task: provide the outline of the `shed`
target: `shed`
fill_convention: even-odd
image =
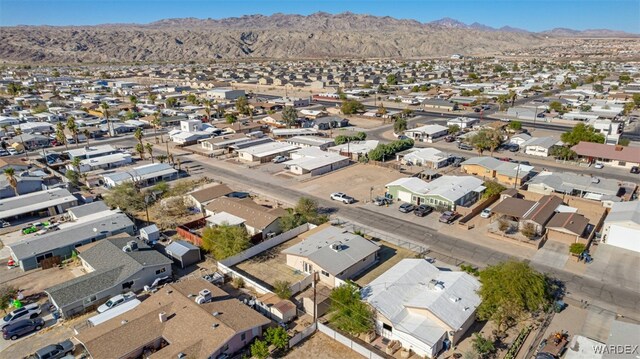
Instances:
[[[200,261],[201,259],[201,255],[199,247],[195,246],[188,242],[179,240],[173,242],[166,247],[166,253],[173,258],[175,262],[179,263],[180,267],[183,268],[187,267]]]
[[[154,242],[158,241],[160,236],[160,232],[158,228],[155,224],[140,229],[140,238],[146,241],[147,242]]]

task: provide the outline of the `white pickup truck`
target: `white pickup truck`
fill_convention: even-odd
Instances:
[[[128,292],[123,294],[117,295],[111,298],[106,302],[97,308],[98,313],[103,313],[120,305],[128,301],[136,298],[136,294],[132,292]]]

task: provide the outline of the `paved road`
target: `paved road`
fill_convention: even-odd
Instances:
[[[392,217],[355,205],[349,206],[337,204],[325,198],[314,197],[320,206],[334,212],[336,216],[357,223],[393,237],[422,245],[442,257],[448,258],[455,264],[464,262],[479,266],[494,264],[510,259],[527,260],[521,257],[514,257],[501,251],[497,242],[495,248],[490,248],[454,237],[415,223]],[[568,295],[577,300],[585,299],[606,309],[640,321],[640,286],[608,279],[606,273],[597,273],[596,277],[580,276],[570,272],[558,269],[539,263],[530,263],[537,269],[565,282]],[[289,188],[278,177],[263,174],[259,176],[242,166],[232,168],[230,164],[193,155],[188,158],[202,168],[210,176],[228,183],[239,184],[246,188],[293,205],[302,196],[313,197],[309,194]],[[189,165],[186,159],[182,163]]]

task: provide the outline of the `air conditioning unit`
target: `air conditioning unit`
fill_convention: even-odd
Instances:
[[[211,291],[207,289],[204,289],[200,291],[198,296],[194,299],[197,304],[201,304],[209,302],[212,300],[212,296]]]

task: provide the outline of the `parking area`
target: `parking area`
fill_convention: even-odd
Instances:
[[[406,176],[395,170],[385,168],[373,165],[368,165],[359,163],[301,183],[294,185],[293,188],[324,198],[329,198],[330,194],[334,192],[344,192],[353,197],[360,203],[369,202],[370,196],[374,197],[385,194],[385,185],[395,180]]]
[[[276,281],[286,281],[294,283],[305,278],[305,274],[286,265],[286,255],[282,254],[281,251],[294,245],[302,241],[302,237],[297,237],[277,246],[272,248],[258,255],[240,263],[231,268],[241,271],[258,280],[268,285],[273,286]]]
[[[14,341],[0,339],[0,356],[4,358],[22,358],[34,353],[37,350],[47,345],[57,343],[72,337],[73,331],[70,326],[64,325],[56,322],[51,315],[47,313],[43,318],[45,321],[45,328],[39,331],[24,336]]]
[[[439,222],[440,212],[434,211],[423,217],[416,216],[413,212],[403,213],[399,211],[399,207],[404,202],[395,202],[388,206],[377,206],[371,202],[364,205],[368,208],[367,209],[378,212],[382,214],[418,224],[439,231],[444,228],[447,228],[453,224],[448,224]]]

